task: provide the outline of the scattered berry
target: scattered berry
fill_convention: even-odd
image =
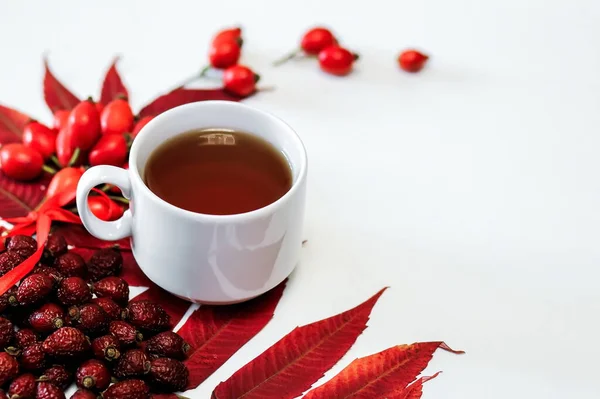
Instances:
[[[151,366],[148,378],[150,384],[158,390],[167,392],[184,391],[187,385],[189,374],[187,367],[180,361],[168,358],[159,358],[151,361]]]
[[[135,327],[128,323],[124,321],[112,321],[109,325],[109,332],[119,340],[121,347],[125,348],[130,347],[135,345],[143,340],[143,336]]]
[[[154,118],[153,116],[145,116],[140,119],[137,122],[131,134],[132,138],[133,139],[134,139],[144,126]]]
[[[398,59],[399,67],[405,71],[414,73],[420,71],[425,65],[429,58],[430,57],[416,50],[405,50],[399,55]]]
[[[46,365],[46,354],[44,351],[43,345],[40,341],[33,344],[24,348],[19,357],[19,363],[22,369],[25,370],[35,371],[43,369]]]
[[[129,298],[129,286],[126,281],[119,277],[113,276],[109,276],[98,281],[92,284],[92,292],[98,297],[107,297],[112,299],[118,304],[125,306],[127,305]]]
[[[72,381],[72,373],[68,370],[62,365],[53,365],[53,366],[45,370],[40,377],[38,381],[46,381],[54,384],[62,389],[66,389]]]
[[[241,47],[242,43],[242,29],[239,27],[233,27],[235,28],[224,29],[220,31],[214,36],[212,40],[212,45],[221,41],[236,41]]]
[[[242,97],[246,97],[252,94],[256,91],[256,84],[259,80],[260,76],[247,67],[242,65],[234,65],[224,70],[222,78],[224,89],[233,94]]]
[[[56,234],[50,234],[45,245],[45,250],[42,258],[48,262],[52,261],[56,258],[66,253],[68,249],[66,241],[63,236]]]
[[[14,335],[14,330],[12,322],[4,317],[0,317],[0,350],[8,346],[12,342]]]
[[[31,313],[28,320],[31,327],[38,333],[49,333],[64,326],[64,310],[60,306],[53,303],[47,303]]]
[[[22,262],[25,259],[18,254],[10,251],[5,251],[7,252],[0,253],[0,275],[3,275],[14,268]]]
[[[8,394],[11,399],[34,399],[36,395],[36,385],[37,383],[36,378],[33,374],[29,373],[25,373],[20,375],[13,380],[10,385],[8,390]]]
[[[167,357],[179,360],[185,359],[186,355],[190,348],[189,344],[185,342],[181,336],[171,331],[166,331],[161,333],[160,333],[146,341],[146,351],[151,354],[161,357]]]
[[[88,285],[81,277],[68,277],[61,281],[58,287],[57,294],[57,298],[61,304],[68,306],[75,305],[79,305],[87,302],[92,299],[92,294]]]
[[[38,264],[34,269],[31,274],[43,274],[49,277],[51,277],[54,281],[58,281],[62,279],[62,275],[58,270],[53,267],[47,266],[42,264]]]
[[[123,309],[114,301],[108,297],[101,297],[97,298],[92,298],[91,302],[98,305],[104,310],[108,317],[110,321],[119,320],[122,318]]]
[[[89,349],[89,342],[85,335],[78,329],[71,327],[64,327],[54,332],[43,341],[43,348],[45,353],[55,358],[62,359],[81,356]]]
[[[68,252],[55,259],[53,266],[65,277],[78,277],[85,278],[87,274],[87,267],[83,258],[79,254],[72,252]]]
[[[306,54],[313,55],[317,55],[321,51],[327,47],[337,44],[337,40],[329,29],[322,27],[315,27],[306,32],[301,39],[301,43],[300,47]]]
[[[150,371],[151,364],[149,358],[143,350],[137,349],[132,349],[123,354],[118,361],[113,371],[115,376],[122,379],[134,377],[142,377]]]
[[[106,332],[108,327],[108,317],[102,308],[99,305],[88,303],[78,306],[80,307],[74,306],[69,309],[68,314],[72,321],[72,325],[83,331],[86,334],[92,336],[96,336]]]
[[[2,386],[17,376],[19,371],[19,365],[17,361],[14,357],[9,354],[5,352],[0,352],[0,386]]]
[[[134,116],[128,101],[124,99],[119,98],[112,101],[108,104],[106,106],[102,112],[100,117],[102,134],[106,135],[113,134],[120,135],[127,132],[130,132],[133,126]]]
[[[14,339],[14,345],[18,348],[22,349],[37,342],[38,342],[38,337],[36,333],[32,330],[27,328],[23,328],[15,332]]]
[[[93,281],[96,281],[106,277],[119,274],[121,270],[123,259],[120,252],[110,249],[100,249],[93,254],[88,263],[88,269],[90,277]]]
[[[354,62],[359,58],[358,55],[353,53],[346,49],[336,45],[332,45],[322,50],[318,55],[319,64],[322,70],[332,75],[343,76],[348,74],[352,71]]]
[[[75,392],[74,392],[70,399],[97,399],[101,397],[99,396],[93,392],[85,389],[79,389]]]
[[[150,399],[150,391],[148,386],[143,380],[132,379],[115,383],[108,388],[102,395],[103,399]]]
[[[75,381],[78,387],[87,389],[102,390],[106,389],[109,385],[111,381],[111,377],[110,372],[102,361],[95,359],[90,359],[80,365],[76,372]]]
[[[214,68],[223,69],[236,65],[241,55],[241,49],[237,40],[220,40],[212,43],[209,52],[209,59],[210,63]]]
[[[65,396],[63,390],[55,385],[49,382],[39,382],[37,385],[36,395],[36,399],[65,399]]]
[[[23,258],[28,258],[36,252],[37,248],[37,241],[30,236],[20,235],[16,235],[11,237],[11,239],[7,246],[7,250],[19,254]]]
[[[46,298],[54,289],[54,279],[46,275],[37,273],[28,276],[23,279],[17,290],[16,297],[20,305],[24,306],[34,304]]]
[[[113,335],[106,335],[97,338],[92,341],[91,347],[95,357],[100,360],[114,361],[120,357],[120,348],[121,346],[118,338]]]

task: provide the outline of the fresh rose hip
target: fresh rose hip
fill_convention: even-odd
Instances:
[[[44,166],[44,160],[42,156],[38,151],[20,143],[11,143],[0,147],[0,169],[6,176],[16,180],[25,181],[34,179],[41,174]]]
[[[38,122],[30,122],[25,126],[22,137],[23,139],[23,144],[37,151],[42,155],[44,159],[48,159],[55,153],[56,147],[56,140],[57,132]]]
[[[100,116],[94,102],[89,99],[77,104],[70,113],[67,125],[70,131],[70,144],[72,148],[78,148],[81,150],[88,150],[94,145],[100,136]]]
[[[104,165],[120,166],[126,161],[128,150],[127,142],[125,138],[122,134],[104,134],[94,146],[90,152],[88,158],[91,166]]]
[[[146,116],[139,119],[136,123],[134,128],[131,134],[132,138],[135,138],[139,133],[144,126],[154,118],[153,116]]]
[[[101,130],[104,135],[113,134],[124,134],[122,133],[130,132],[133,126],[134,118],[131,108],[127,100],[119,98],[112,101],[108,104],[106,106],[102,112],[100,119],[101,123]]]
[[[246,97],[252,94],[256,91],[256,84],[259,80],[260,76],[252,71],[250,68],[240,65],[236,65],[225,69],[222,79],[225,90],[235,95],[242,97]]]
[[[321,51],[318,56],[320,66],[322,70],[330,74],[341,76],[349,74],[352,70],[354,62],[358,59],[358,55],[355,54],[346,49],[336,45],[334,45],[326,48]]]
[[[409,49],[411,50],[406,50],[401,53],[398,58],[398,63],[401,69],[405,71],[414,73],[420,71],[425,65],[429,58],[429,56],[422,53],[416,50]]]
[[[212,67],[220,69],[224,69],[237,64],[241,54],[241,50],[237,41],[229,40],[221,40],[212,44],[209,51],[209,60]]]
[[[327,47],[337,44],[337,41],[335,37],[329,29],[322,27],[314,27],[306,32],[302,37],[299,49],[295,50],[279,60],[275,61],[275,66],[280,65],[296,57],[302,52],[306,55],[311,56],[317,55],[321,51]]]
[[[242,44],[242,29],[239,27],[224,29],[220,31],[213,37],[212,42],[213,44],[217,43],[221,41],[233,41],[237,42],[240,47]]]
[[[79,181],[84,172],[82,168],[71,167],[67,167],[62,169],[55,174],[52,179],[49,185],[46,193],[47,197],[51,197],[63,191],[76,190]]]

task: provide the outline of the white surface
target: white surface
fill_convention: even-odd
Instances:
[[[428,371],[445,370],[439,378],[426,385],[424,398],[600,398],[597,379],[600,329],[599,178],[600,72],[600,4],[596,1],[505,0],[487,1],[332,1],[116,2],[8,2],[0,2],[0,36],[2,40],[0,70],[0,101],[49,120],[41,94],[42,52],[48,51],[53,71],[81,96],[97,93],[101,77],[116,52],[124,56],[119,66],[137,107],[203,66],[210,35],[223,25],[239,22],[245,27],[244,62],[256,68],[276,91],[258,95],[247,102],[280,115],[300,133],[308,148],[310,169],[305,235],[309,242],[271,324],[198,389],[195,398],[207,398],[214,386],[297,325],[307,323],[352,307],[385,285],[391,286],[375,308],[367,330],[327,378],[356,358],[397,344],[426,340],[445,340],[451,346],[468,351],[464,357],[438,352]],[[303,30],[316,22],[328,22],[347,45],[362,55],[354,74],[342,79],[326,76],[311,62],[296,62],[274,70],[268,63],[294,45]],[[427,70],[417,76],[399,72],[394,62],[399,49],[416,44],[433,56]]]

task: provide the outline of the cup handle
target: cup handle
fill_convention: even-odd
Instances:
[[[130,210],[125,211],[122,217],[115,221],[104,221],[96,217],[89,208],[87,199],[90,191],[95,187],[104,183],[115,185],[120,188],[125,198],[129,199],[131,192],[131,183],[129,179],[128,172],[124,169],[113,166],[103,165],[91,167],[81,177],[77,187],[76,199],[78,212],[83,224],[90,234],[102,240],[115,241],[130,236],[132,232],[132,216]]]

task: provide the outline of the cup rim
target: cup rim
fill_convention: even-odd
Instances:
[[[141,129],[133,142],[129,156],[129,171],[133,178],[141,185],[144,195],[148,196],[151,200],[184,217],[200,221],[221,222],[229,223],[253,217],[267,216],[288,201],[299,189],[307,174],[307,152],[304,144],[295,130],[287,123],[276,115],[264,110],[238,102],[222,100],[208,100],[185,104],[175,107],[156,116]],[[261,208],[246,212],[226,215],[205,214],[191,211],[180,208],[164,200],[151,191],[141,177],[137,166],[138,150],[148,135],[148,131],[152,130],[153,126],[168,118],[177,117],[177,113],[183,113],[190,109],[200,109],[208,106],[219,106],[233,108],[244,108],[274,120],[292,137],[301,153],[301,157],[297,177],[288,191],[277,200]]]

